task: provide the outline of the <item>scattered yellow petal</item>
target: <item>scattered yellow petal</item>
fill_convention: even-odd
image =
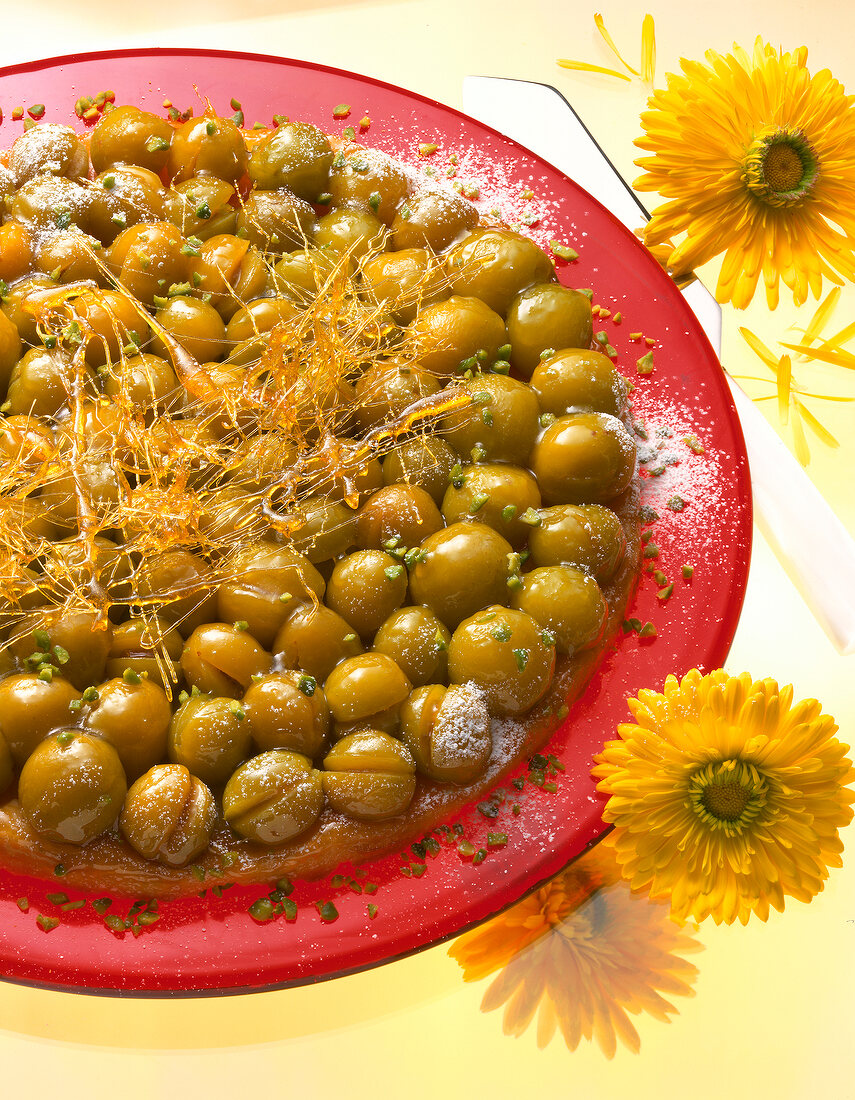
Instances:
[[[817,436],[821,441],[831,448],[839,448],[839,442],[803,404],[795,400],[794,402],[798,407],[800,413],[805,423]]]
[[[655,77],[656,45],[655,40],[655,28],[653,16],[648,13],[644,18],[642,25],[641,68],[641,76],[644,81],[652,84]]]
[[[830,317],[840,298],[841,289],[839,286],[832,289],[816,310],[804,334],[804,342],[810,344],[818,336],[826,322]]]
[[[627,63],[620,53],[610,34],[606,28],[604,23],[603,16],[599,13],[595,13],[594,18],[595,23],[600,34],[608,46],[628,71],[634,75],[639,76],[639,72]]]
[[[845,326],[845,327],[833,336],[824,340],[822,346],[827,349],[836,349],[849,342],[855,335],[855,321]]]
[[[779,416],[782,423],[787,425],[790,397],[790,390],[792,377],[791,364],[791,359],[789,355],[784,355],[780,358],[777,375],[777,391]]]
[[[855,370],[855,355],[842,349],[832,349],[824,347],[813,348],[803,344],[792,344],[781,341],[781,346],[789,350],[797,352],[810,360],[817,360],[839,366],[846,369]]]
[[[626,81],[630,82],[630,77],[618,71],[604,67],[590,64],[585,62],[579,62],[566,59],[558,59],[557,63],[559,66],[569,70],[597,73],[613,76]]]
[[[740,327],[739,332],[754,351],[766,365],[776,373],[778,366],[778,359],[764,343],[752,332],[744,327]]]

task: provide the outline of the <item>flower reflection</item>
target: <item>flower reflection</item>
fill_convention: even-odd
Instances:
[[[582,1039],[595,1039],[609,1059],[614,1055],[618,1040],[637,1053],[641,1039],[629,1016],[645,1012],[664,1022],[677,1010],[665,996],[692,996],[697,968],[680,956],[701,949],[691,927],[684,927],[669,918],[667,905],[634,895],[622,879],[609,836],[536,891],[505,912],[457,939],[448,952],[462,967],[464,981],[475,981],[499,972],[482,999],[483,1012],[504,1007],[503,1027],[506,1034],[520,1036],[537,1016],[537,1043],[544,1048],[559,1029],[568,1048],[575,1051]]]

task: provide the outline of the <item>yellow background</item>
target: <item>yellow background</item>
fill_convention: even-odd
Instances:
[[[702,928],[695,998],[676,1000],[681,1013],[668,1025],[640,1017],[641,1055],[620,1050],[610,1063],[589,1043],[571,1055],[559,1040],[538,1052],[532,1029],[517,1041],[502,1035],[500,1014],[479,1012],[482,984],[464,986],[444,946],[365,974],[300,990],[205,1000],[137,1001],[63,995],[0,984],[0,1061],[4,1090],[65,1097],[239,1095],[260,1088],[358,1098],[404,1091],[409,1100],[438,1095],[599,1097],[790,1098],[855,1096],[851,993],[855,971],[855,864],[850,860],[809,907],[792,902],[786,913],[746,928]],[[622,173],[632,180],[633,145],[646,92],[641,85],[563,71],[554,66],[558,56],[612,63],[594,27],[592,8],[575,0],[400,0],[381,4],[354,0],[241,0],[241,19],[224,0],[183,0],[179,3],[68,4],[68,0],[41,0],[3,7],[0,65],[60,53],[133,45],[201,46],[275,53],[360,71],[460,106],[461,79],[470,72],[553,82],[574,104]],[[746,605],[727,667],[794,683],[797,696],[818,696],[850,742],[855,728],[855,695],[851,688],[855,657],[838,657],[764,542],[758,535]],[[658,83],[682,56],[699,58],[708,47],[725,52],[735,40],[748,47],[757,34],[787,49],[808,45],[812,70],[827,67],[855,93],[854,18],[846,6],[826,0],[724,0],[702,5],[666,1],[652,4],[658,43]],[[855,531],[855,405],[811,406],[842,442],[835,452],[812,440],[810,473],[851,531]],[[811,306],[795,311],[785,303],[773,315],[758,301],[744,316],[725,311],[724,361],[733,374],[764,374],[736,331],[746,323],[773,345],[793,323],[805,325]],[[617,0],[603,10],[608,26],[630,61],[637,63],[643,7]],[[855,394],[855,379],[821,367],[799,375],[824,391]],[[831,332],[852,320],[855,295],[849,287]],[[754,394],[772,393],[770,385],[752,385]],[[774,401],[763,410],[774,419]]]

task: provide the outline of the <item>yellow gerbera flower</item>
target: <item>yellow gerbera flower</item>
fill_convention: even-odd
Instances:
[[[765,921],[771,906],[782,911],[787,894],[807,902],[822,889],[830,866],[841,866],[839,830],[852,819],[853,792],[845,787],[855,776],[846,747],[833,736],[838,727],[814,699],[793,704],[793,690],[770,679],[754,682],[747,673],[733,678],[720,669],[706,676],[693,669],[680,681],[669,675],[662,695],[646,689],[627,701],[637,724],[618,727],[622,740],[607,742],[593,772],[601,780],[597,788],[610,796],[603,817],[617,826],[614,838],[616,856],[632,888],[669,898],[677,919],[713,917],[717,923],[747,922],[752,911]]]
[[[506,1034],[520,1036],[538,1013],[537,1042],[544,1048],[559,1027],[568,1049],[575,1050],[582,1039],[595,1038],[608,1058],[614,1055],[618,1039],[635,1052],[640,1048],[639,1036],[628,1015],[644,1011],[665,1022],[677,1010],[662,994],[692,996],[697,968],[680,956],[701,949],[691,930],[669,919],[667,906],[633,894],[625,883],[607,838],[517,905],[456,940],[448,951],[463,969],[464,981],[475,981],[501,971],[483,996],[482,1011],[490,1011],[505,1005],[503,1025]]]
[[[837,283],[855,276],[855,102],[826,69],[812,76],[806,67],[807,48],[781,54],[758,38],[752,56],[735,45],[733,54],[706,53],[707,64],[681,59],[682,75],[668,74],[666,90],[655,90],[641,119],[646,134],[635,143],[655,155],[636,160],[646,173],[634,182],[639,190],[657,192],[670,200],[655,210],[644,237],[652,245],[684,235],[667,264],[680,275],[725,252],[715,296],[743,309],[750,301],[762,275],[770,308],[777,306],[779,278],[792,290],[796,305],[805,301],[809,291],[819,298],[824,277]]]

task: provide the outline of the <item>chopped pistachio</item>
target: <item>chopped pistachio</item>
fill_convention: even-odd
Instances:
[[[274,906],[269,898],[264,897],[258,899],[249,906],[248,911],[250,916],[255,920],[261,922],[265,922],[271,920],[274,915]]]
[[[638,359],[636,364],[638,373],[644,375],[652,373],[654,368],[653,353],[649,352]]]
[[[684,437],[683,441],[695,455],[699,455],[704,453],[704,448],[695,434]]]
[[[579,253],[574,249],[568,245],[557,240],[549,240],[549,246],[554,255],[567,262],[571,262],[579,259]]]
[[[542,518],[540,514],[536,509],[529,507],[520,515],[520,521],[531,527],[539,527],[542,523]]]
[[[309,697],[313,696],[317,686],[317,682],[315,678],[307,674],[305,674],[300,677],[298,684],[299,690],[304,694]]]

